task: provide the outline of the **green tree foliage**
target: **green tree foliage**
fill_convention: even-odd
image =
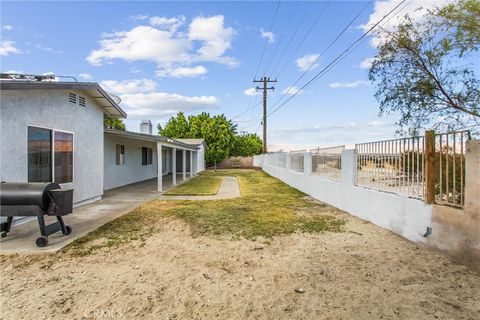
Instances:
[[[162,136],[173,138],[191,138],[189,124],[183,112],[179,112],[176,117],[171,117],[165,127],[165,128],[159,128]]]
[[[480,61],[479,57],[480,35],[480,2],[476,0],[462,0],[441,8],[429,10],[424,19],[416,22],[408,14],[396,31],[380,30],[378,36],[381,41],[369,72],[369,79],[376,83],[376,98],[380,104],[380,114],[394,112],[400,114],[399,127],[414,129],[429,127],[448,129],[480,124],[480,81],[475,72],[479,71]]]
[[[126,129],[126,127],[122,120],[118,118],[104,118],[104,126],[105,128],[116,129],[125,131]]]
[[[212,116],[207,113],[202,113],[198,115],[190,116],[186,119],[183,113],[179,112],[176,117],[171,117],[164,128],[159,127],[159,134],[171,138],[204,138],[207,145],[206,157],[206,161],[210,164],[221,161],[230,155],[230,152],[233,146],[236,133],[236,126],[223,115],[218,115]]]
[[[262,153],[262,141],[257,134],[244,133],[235,137],[232,149],[229,156],[251,156],[256,155]]]

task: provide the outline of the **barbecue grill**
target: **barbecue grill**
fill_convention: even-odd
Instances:
[[[72,228],[64,223],[63,216],[72,212],[73,190],[61,189],[60,185],[56,183],[2,182],[0,185],[0,216],[7,217],[7,221],[0,224],[1,238],[6,237],[12,226],[13,217],[18,216],[37,216],[41,236],[36,239],[36,245],[40,247],[45,247],[48,243],[48,236],[60,231],[65,235],[71,234]],[[48,216],[56,216],[57,221],[46,226],[45,219],[46,214]]]

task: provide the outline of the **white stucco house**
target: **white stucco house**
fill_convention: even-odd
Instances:
[[[77,206],[100,199],[106,190],[146,180],[157,178],[157,189],[160,193],[163,189],[165,176],[175,185],[178,179],[186,179],[205,169],[204,151],[206,146],[202,140],[176,140],[152,134],[152,123],[147,120],[142,121],[140,133],[104,128],[104,117],[113,117],[126,118],[126,114],[110,94],[105,91],[99,84],[86,82],[65,82],[32,80],[1,80],[0,85],[0,181],[58,182],[63,187],[74,188],[74,205]]]

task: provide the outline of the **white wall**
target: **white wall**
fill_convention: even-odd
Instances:
[[[5,181],[16,181],[23,182],[28,181],[28,152],[27,129],[29,125],[64,131],[73,132],[74,138],[74,158],[73,183],[65,184],[61,187],[74,187],[74,203],[82,202],[101,197],[103,192],[103,109],[84,92],[72,90],[50,90],[2,90],[0,114],[1,125],[0,144],[0,180]],[[68,102],[68,95],[70,91],[86,97],[86,108]]]
[[[422,200],[414,199],[394,194],[361,187],[355,185],[356,169],[356,155],[355,150],[343,150],[342,155],[342,178],[340,183],[317,176],[311,175],[311,153],[305,153],[305,172],[289,171],[288,164],[286,169],[269,165],[271,154],[262,155],[254,157],[254,165],[262,167],[264,171],[293,187],[323,202],[327,203],[377,225],[392,231],[410,240],[418,242],[425,243],[427,239],[422,236],[430,224],[432,206],[425,204]]]
[[[104,189],[107,190],[117,187],[137,182],[155,178],[157,177],[157,147],[156,142],[151,142],[112,135],[105,132],[104,143]],[[142,155],[141,148],[144,147],[153,148],[152,164],[146,165],[142,165]],[[121,165],[116,165],[116,144],[125,145],[125,164]]]
[[[200,148],[194,153],[194,155],[196,154],[197,155],[196,166],[196,172],[198,173],[205,170],[205,148],[204,144],[202,144],[198,147]]]

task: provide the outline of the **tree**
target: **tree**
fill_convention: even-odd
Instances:
[[[177,138],[190,138],[190,131],[188,122],[183,113],[184,112],[179,112],[176,117],[171,117],[163,129],[159,125],[159,134],[166,137]]]
[[[126,127],[122,120],[118,118],[104,118],[104,126],[105,128],[116,129],[125,131],[126,129]]]
[[[250,156],[257,155],[262,153],[262,145],[263,147],[262,141],[257,134],[244,133],[240,135],[236,135],[234,141],[232,149],[229,156]]]
[[[479,70],[478,52],[480,43],[480,2],[476,0],[462,0],[444,7],[428,10],[428,14],[419,22],[406,15],[396,31],[380,30],[378,36],[381,41],[369,72],[369,79],[376,83],[376,98],[380,104],[380,115],[395,111],[401,115],[397,124],[402,128],[407,127],[414,130],[427,127],[455,129],[466,126],[480,124],[480,80],[474,72]]]
[[[207,113],[202,113],[198,115],[190,116],[186,120],[183,113],[179,112],[176,117],[171,117],[168,121],[164,128],[160,127],[159,134],[171,138],[200,138],[204,139],[207,145],[206,155],[206,162],[212,164],[221,161],[229,156],[236,133],[236,126],[222,114],[213,116]]]

